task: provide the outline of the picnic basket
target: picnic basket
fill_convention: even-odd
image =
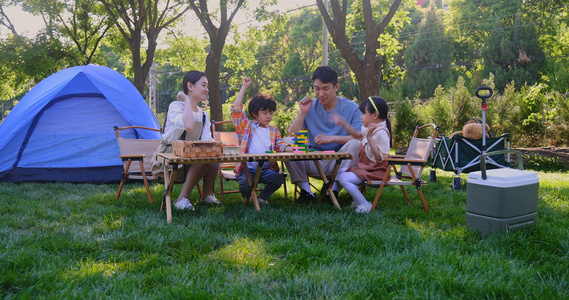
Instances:
[[[203,157],[216,157],[222,155],[222,148],[220,142],[210,141],[212,142],[204,141],[191,141],[177,140],[172,143],[174,155],[188,158]]]

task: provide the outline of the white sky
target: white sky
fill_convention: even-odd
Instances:
[[[29,36],[34,36],[44,25],[41,18],[22,11],[22,10],[16,7],[5,7],[6,14],[9,16],[17,32]],[[283,12],[300,7],[315,4],[317,0],[278,0],[278,4],[273,9]],[[185,25],[182,25],[187,28],[199,28],[203,36],[204,31],[202,27],[194,13],[190,11]],[[247,22],[245,14],[242,10],[240,10],[234,20],[233,24],[241,24]],[[4,37],[8,33],[7,29],[0,27],[0,36]],[[252,5],[259,0],[252,0]],[[213,1],[213,3],[218,3],[217,1]],[[246,27],[248,24],[242,25]]]

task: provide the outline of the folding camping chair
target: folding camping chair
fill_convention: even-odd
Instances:
[[[152,156],[158,147],[161,141],[160,139],[140,139],[124,138],[120,136],[120,130],[132,130],[139,129],[156,131],[160,132],[161,130],[153,128],[138,126],[132,126],[120,127],[115,126],[114,128],[120,152],[119,159],[120,157],[123,163],[123,172],[115,200],[116,202],[118,200],[125,182],[130,179],[138,180],[142,179],[145,185],[149,203],[153,203],[152,197],[149,188],[148,181],[163,181],[164,178],[154,176],[151,171],[151,160]],[[199,183],[197,186],[200,197],[202,193]],[[139,161],[138,165],[131,162]]]
[[[417,126],[412,139],[405,155],[393,155],[387,159],[389,167],[388,172],[386,172],[383,180],[379,181],[368,181],[364,182],[364,186],[378,188],[372,207],[371,212],[375,209],[384,187],[387,186],[400,186],[400,187],[409,206],[411,204],[404,186],[415,186],[423,204],[425,210],[428,214],[429,209],[426,201],[421,189],[421,185],[427,185],[427,181],[421,180],[421,175],[433,148],[433,146],[439,130],[438,126],[434,124],[429,124],[421,126]],[[418,138],[419,131],[429,127],[433,127],[433,134],[428,138]],[[387,180],[392,169],[393,173],[390,180]],[[397,166],[401,166],[398,171]]]
[[[149,203],[153,203],[148,183],[149,180],[158,180],[151,174],[151,158],[158,147],[160,143],[161,139],[134,139],[121,137],[119,131],[122,130],[128,130],[141,129],[161,132],[159,129],[139,126],[134,126],[120,127],[115,126],[114,128],[120,152],[119,158],[122,160],[124,169],[119,187],[116,196],[115,201],[119,199],[124,183],[129,179],[142,179],[145,185]],[[140,163],[131,166],[132,161]]]
[[[229,180],[237,181],[237,175],[234,171],[237,164],[235,163],[221,163],[219,169],[219,176],[220,190],[216,192],[214,188],[214,193],[221,194],[222,200],[224,202],[224,195],[232,193],[239,193],[239,190],[224,190],[224,181],[231,181]],[[215,124],[232,124],[232,121],[212,121],[212,132],[214,136],[214,140],[217,141],[222,142],[223,145],[234,145],[239,146],[240,144],[237,133],[234,131],[227,132],[223,131],[217,131]],[[279,172],[283,177],[285,181],[284,186],[285,199],[287,199],[287,194],[286,179],[287,173],[284,172],[284,165],[281,161],[281,166]],[[258,187],[257,191],[261,191],[262,189]]]

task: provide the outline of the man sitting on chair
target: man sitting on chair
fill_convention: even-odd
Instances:
[[[339,88],[337,72],[327,66],[320,66],[314,72],[312,77],[316,99],[305,96],[299,103],[300,111],[290,128],[290,136],[305,128],[308,132],[308,147],[317,151],[332,150],[338,152],[349,153],[353,154],[353,160],[343,160],[339,168],[346,168],[357,165],[360,144],[359,140],[353,139],[344,128],[335,124],[332,114],[339,114],[353,128],[362,129],[361,113],[356,103],[348,99],[336,96]],[[296,203],[312,203],[315,198],[308,181],[308,174],[319,174],[313,161],[289,161],[285,163],[291,178],[291,182],[301,189],[300,195]],[[326,174],[331,174],[334,167],[335,160],[325,160],[319,162]],[[342,187],[335,182],[332,188],[336,196]],[[292,138],[285,138],[285,142],[292,144]]]

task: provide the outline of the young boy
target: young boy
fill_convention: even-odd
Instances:
[[[273,118],[273,114],[276,109],[276,102],[270,95],[266,94],[255,95],[249,102],[248,107],[249,114],[253,120],[249,120],[243,112],[243,99],[247,90],[251,84],[251,78],[244,78],[242,81],[242,86],[231,109],[231,117],[232,121],[235,126],[241,145],[241,153],[265,153],[265,151],[290,152],[293,150],[291,146],[283,142],[280,132],[275,126],[269,125]],[[283,176],[278,173],[278,166],[274,161],[263,165],[259,182],[266,185],[257,199],[260,204],[266,204],[269,197],[284,183]],[[242,164],[238,164],[234,171],[238,174],[239,190],[244,199],[250,192],[252,187],[248,183],[245,172],[241,172]],[[247,165],[252,180],[257,168],[257,162],[248,162]]]

